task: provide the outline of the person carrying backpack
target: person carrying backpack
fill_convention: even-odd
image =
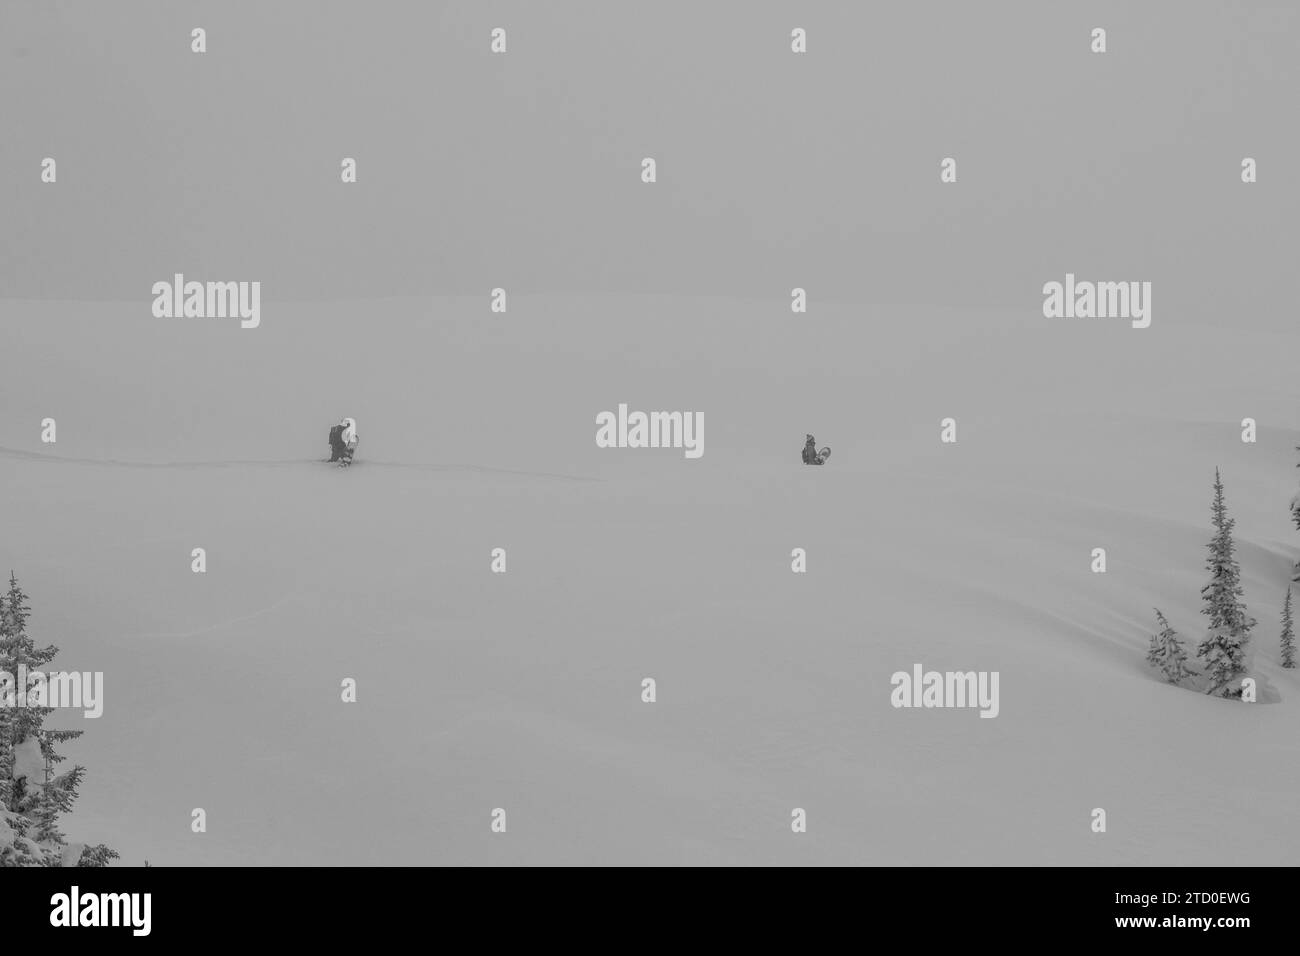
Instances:
[[[340,460],[341,465],[346,466],[352,463],[359,441],[355,419],[349,417],[343,419],[341,423],[342,429],[340,436],[343,446],[343,450]]]
[[[811,465],[821,464],[813,435],[808,434],[802,452],[802,460],[804,464]]]
[[[804,464],[811,465],[823,465],[829,457],[831,452],[829,446],[819,451],[816,447],[814,436],[809,433],[806,437],[806,442],[802,452],[802,460]]]
[[[331,451],[331,456],[329,462],[338,462],[344,455],[346,446],[342,438],[342,434],[345,426],[340,422],[330,428],[328,440]]]

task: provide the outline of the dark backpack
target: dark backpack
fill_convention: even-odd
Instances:
[[[344,428],[341,424],[332,426],[329,433],[329,443],[332,449],[343,447],[342,435]]]

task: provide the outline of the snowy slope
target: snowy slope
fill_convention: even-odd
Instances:
[[[1293,797],[1300,789],[1299,680],[1277,666],[1277,620],[1299,542],[1286,510],[1296,484],[1295,335],[1189,325],[1168,312],[1143,332],[1100,320],[1052,323],[1035,313],[817,303],[808,316],[792,317],[784,300],[518,297],[497,317],[479,299],[264,305],[263,329],[158,322],[136,305],[6,303],[2,320],[23,325],[23,346],[0,351],[0,467],[8,505],[0,558],[33,596],[32,634],[63,648],[57,666],[106,672],[104,717],[61,719],[88,732],[64,751],[89,769],[69,838],[115,845],[127,863],[845,863],[1294,864],[1300,856]],[[1222,468],[1240,553],[1265,699],[1250,707],[1162,686],[1142,661],[1157,605],[1185,637],[1196,640],[1214,467]],[[705,455],[595,448],[595,415],[619,404],[705,413]],[[931,670],[999,670],[1002,712],[893,709],[889,676],[918,662]],[[345,413],[359,419],[362,464],[346,472],[320,465],[328,425]],[[798,455],[806,431],[836,450],[825,469],[802,468]],[[958,444],[940,445],[939,420],[957,418]],[[350,365],[329,344],[351,334],[358,355]],[[41,446],[38,423],[56,417],[58,444]],[[508,549],[508,573],[489,573],[491,548]],[[1259,420],[1258,444],[1238,440],[1244,416]],[[357,678],[359,703],[339,702],[342,678]],[[208,573],[190,573],[191,548],[207,548]],[[1090,573],[1091,548],[1107,548],[1108,573]],[[1108,833],[1089,832],[1091,808],[1108,810]],[[507,835],[488,832],[494,807],[508,810]],[[790,833],[791,808],[808,810],[808,833]],[[791,548],[807,549],[808,573],[790,573]],[[658,703],[640,703],[641,678],[657,679]],[[209,833],[189,832],[193,807],[207,810]]]

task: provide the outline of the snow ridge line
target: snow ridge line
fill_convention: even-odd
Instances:
[[[0,446],[0,457],[52,463],[83,464],[116,467],[154,469],[191,469],[251,466],[258,467],[278,467],[327,463],[326,459],[306,459],[218,460],[155,462],[114,459],[102,459],[62,456]],[[367,467],[399,468],[436,471],[470,471],[586,482],[598,482],[603,479],[587,476],[461,464],[416,463],[359,459],[356,464]]]

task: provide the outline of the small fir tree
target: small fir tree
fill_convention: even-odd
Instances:
[[[1300,530],[1300,492],[1298,492],[1291,500],[1290,506],[1293,520],[1298,530]],[[1300,446],[1297,446],[1295,450],[1300,451]],[[1297,464],[1296,468],[1300,468],[1300,464]]]
[[[1282,616],[1282,629],[1280,641],[1282,668],[1296,668],[1296,663],[1292,608],[1292,599],[1291,588],[1288,586]]]
[[[1147,661],[1153,667],[1159,669],[1166,682],[1177,685],[1192,673],[1186,666],[1187,655],[1177,634],[1158,607],[1155,612],[1160,629],[1156,634],[1151,635]]]

